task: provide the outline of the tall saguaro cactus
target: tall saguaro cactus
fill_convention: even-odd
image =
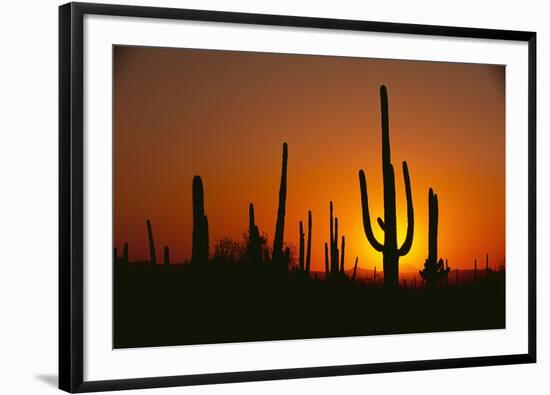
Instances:
[[[151,223],[149,219],[146,220],[148,234],[148,238],[150,254],[150,263],[154,265],[157,263],[156,256],[154,241]]]
[[[208,221],[204,211],[204,191],[201,177],[197,175],[193,179],[192,190],[193,212],[193,222],[192,245],[192,262],[194,263],[207,261],[209,254],[209,244]]]
[[[310,270],[311,256],[311,240],[312,236],[311,232],[312,228],[312,214],[310,210],[308,212],[308,236],[307,240],[306,259],[306,273],[309,277]]]
[[[382,243],[377,240],[372,230],[368,202],[367,186],[364,172],[360,169],[359,174],[364,230],[368,240],[375,250],[383,253],[384,289],[394,289],[398,287],[399,265],[399,257],[406,255],[411,249],[414,231],[414,215],[410,182],[407,161],[402,162],[407,204],[407,215],[408,221],[406,238],[400,248],[397,244],[397,231],[395,185],[394,171],[390,156],[389,118],[388,113],[388,100],[386,87],[382,85],[380,89],[381,107],[382,141],[382,161],[384,208],[384,220],[378,217],[378,223],[384,233],[384,242]]]
[[[305,250],[305,235],[303,229],[303,225],[302,221],[299,221],[299,270],[300,272],[304,272],[305,268],[304,264],[306,263],[304,261],[305,257],[304,258]]]
[[[282,163],[282,167],[280,183],[279,196],[278,208],[276,224],[276,228],[273,247],[272,257],[272,261],[278,263],[284,258],[283,249],[284,228],[286,205],[287,183],[287,169],[288,149],[287,142],[283,143]]]

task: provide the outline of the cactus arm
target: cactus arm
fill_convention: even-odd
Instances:
[[[385,226],[383,220],[379,217],[378,216],[377,221],[380,227],[384,232],[385,230]]]
[[[410,250],[412,246],[414,230],[414,212],[412,200],[412,195],[409,175],[408,168],[406,161],[403,161],[403,170],[405,187],[406,191],[407,211],[407,232],[405,240],[402,245],[398,252],[400,256],[406,255]]]
[[[375,250],[382,252],[384,247],[375,237],[373,233],[370,220],[370,216],[368,202],[368,197],[366,181],[364,172],[361,169],[359,172],[359,177],[361,194],[362,212],[363,224],[365,233],[368,240]]]

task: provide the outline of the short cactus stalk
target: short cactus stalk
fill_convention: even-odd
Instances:
[[[373,288],[376,288],[376,283],[377,273],[376,266],[374,267],[373,280]]]
[[[303,225],[302,221],[299,221],[299,270],[301,273],[305,271],[305,235],[303,229]]]
[[[164,246],[164,264],[166,265],[170,265],[170,259],[169,248],[168,246]]]
[[[305,271],[306,269],[306,274],[308,277],[310,272],[311,256],[311,245],[312,233],[311,235],[312,227],[312,215],[311,211],[308,211],[308,236],[307,240],[306,259],[306,264]]]
[[[368,196],[366,180],[363,170],[359,170],[359,175],[364,231],[369,242],[375,250],[381,252],[383,256],[384,289],[396,289],[399,285],[399,258],[407,254],[411,249],[414,231],[414,215],[408,166],[406,161],[402,163],[407,205],[407,231],[405,240],[402,245],[398,248],[397,235],[396,202],[394,169],[390,157],[390,141],[389,128],[388,99],[386,87],[382,85],[380,89],[382,138],[382,167],[384,194],[384,220],[378,218],[378,223],[384,233],[384,239],[383,243],[377,240],[372,229],[368,201]]]
[[[208,220],[204,210],[204,191],[201,177],[197,175],[193,179],[192,189],[193,213],[193,223],[192,246],[192,263],[206,262],[208,260],[209,252],[209,239]]]
[[[277,264],[283,263],[284,256],[283,247],[286,205],[287,183],[287,171],[288,149],[287,142],[283,143],[282,165],[279,194],[278,208],[277,215],[276,226],[272,256],[272,261]],[[287,261],[285,265],[289,265]]]
[[[429,289],[433,289],[444,280],[450,269],[444,266],[443,259],[438,259],[437,240],[438,242],[438,199],[437,194],[434,194],[432,188],[429,189],[428,203],[429,209],[428,238],[428,257],[425,262],[424,269],[418,272],[426,282],[426,287]]]
[[[352,281],[355,281],[357,268],[358,262],[358,257],[356,257],[356,258],[353,271],[352,277]]]
[[[485,277],[487,281],[489,278],[489,261],[488,254],[486,254],[486,260]]]
[[[247,262],[251,263],[260,264],[262,261],[262,251],[265,243],[265,239],[260,235],[259,229],[255,222],[254,207],[251,202],[249,205],[249,224],[247,246],[246,245]],[[265,253],[268,251],[264,251],[264,255]]]
[[[146,220],[148,234],[148,238],[150,255],[150,262],[152,265],[156,265],[157,263],[155,248],[153,235],[151,223],[149,219]]]

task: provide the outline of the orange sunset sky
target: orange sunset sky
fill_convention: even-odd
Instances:
[[[375,218],[383,217],[379,86],[383,84],[388,88],[391,150],[391,157],[395,170],[399,246],[406,234],[406,203],[401,161],[408,161],[415,216],[414,240],[410,253],[400,259],[400,273],[419,270],[427,256],[428,189],[432,186],[439,197],[439,256],[448,259],[452,268],[472,268],[475,257],[482,268],[487,252],[491,268],[505,263],[505,66],[369,59],[361,58],[118,46],[114,50],[114,245],[120,249],[128,241],[130,260],[148,259],[146,219],[151,219],[159,261],[165,244],[170,247],[172,262],[180,262],[191,257],[192,209],[192,176],[201,175],[205,192],[205,209],[209,222],[211,252],[214,240],[226,236],[241,239],[248,226],[248,203],[254,202],[257,226],[268,235],[268,245],[272,247],[277,210],[283,141],[288,143],[288,187],[284,239],[297,245],[299,220],[307,221],[307,210],[313,213],[312,270],[324,270],[324,242],[329,240],[329,200],[334,202],[335,215],[339,218],[339,233],[346,236],[346,265],[349,270],[358,255],[360,268],[382,270],[382,255],[371,247],[363,232],[358,171],[363,168],[367,178],[372,225],[378,240],[384,240]]]

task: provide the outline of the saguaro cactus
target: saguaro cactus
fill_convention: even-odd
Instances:
[[[378,217],[378,223],[384,233],[384,242],[382,243],[377,240],[372,230],[368,202],[368,197],[366,179],[363,170],[359,170],[359,176],[364,230],[368,240],[375,250],[383,253],[384,289],[394,289],[398,287],[399,265],[399,257],[406,255],[411,249],[414,231],[414,215],[410,182],[407,161],[402,162],[407,204],[407,215],[408,221],[406,238],[401,247],[397,246],[397,230],[395,188],[395,182],[394,171],[390,156],[389,120],[387,91],[385,86],[381,86],[380,90],[381,104],[382,146],[382,165],[384,196],[384,220]]]
[[[311,211],[308,211],[308,237],[307,241],[306,260],[306,273],[309,277],[310,270],[311,256],[311,243],[312,233],[311,235],[312,227],[312,215]]]
[[[169,251],[169,247],[168,246],[164,246],[164,263],[165,265],[169,265],[170,263]]]
[[[341,249],[338,248],[338,218],[334,216],[333,202],[331,201],[329,206],[330,214],[330,239],[329,243],[330,247],[330,274],[335,277],[338,276],[339,272],[343,273],[343,263],[345,243],[345,238],[346,237],[342,236],[342,240]],[[342,264],[339,263],[342,261]]]
[[[249,226],[247,246],[247,257],[249,262],[254,263],[261,263],[262,259],[262,252],[263,246],[265,242],[264,238],[260,235],[258,226],[255,223],[254,207],[251,202],[249,205]]]
[[[356,257],[355,263],[352,276],[352,281],[354,281],[356,277],[356,274],[358,262],[358,257]]]
[[[209,244],[208,221],[204,211],[204,191],[201,177],[197,175],[193,179],[192,189],[193,213],[193,223],[192,246],[192,262],[194,263],[207,261],[209,254]]]
[[[155,266],[157,262],[154,242],[152,228],[151,223],[149,219],[146,220],[146,221],[148,233],[148,237],[150,254],[150,263]]]
[[[302,221],[299,221],[299,270],[300,272],[304,272],[305,268],[304,263],[305,263],[304,259],[306,258],[304,257],[305,251],[305,235],[303,229],[303,225]]]
[[[325,241],[324,246],[325,264],[325,278],[328,279],[330,273],[329,266],[329,258],[328,249],[328,245]],[[115,252],[116,254],[116,251]]]
[[[288,149],[287,142],[283,143],[282,163],[282,167],[280,184],[278,208],[275,233],[272,256],[272,261],[276,263],[280,263],[283,257],[284,259],[283,252],[284,226],[285,220],[286,200],[287,188],[287,169]]]
[[[419,272],[422,277],[426,282],[427,288],[435,288],[438,282],[445,278],[450,269],[444,266],[443,259],[438,259],[437,243],[438,235],[438,198],[436,193],[435,195],[430,187],[428,196],[429,210],[428,239],[428,257],[425,262],[424,269]]]
[[[343,275],[345,271],[344,259],[345,255],[345,236],[342,236],[341,239],[341,248],[340,267],[340,271]]]

